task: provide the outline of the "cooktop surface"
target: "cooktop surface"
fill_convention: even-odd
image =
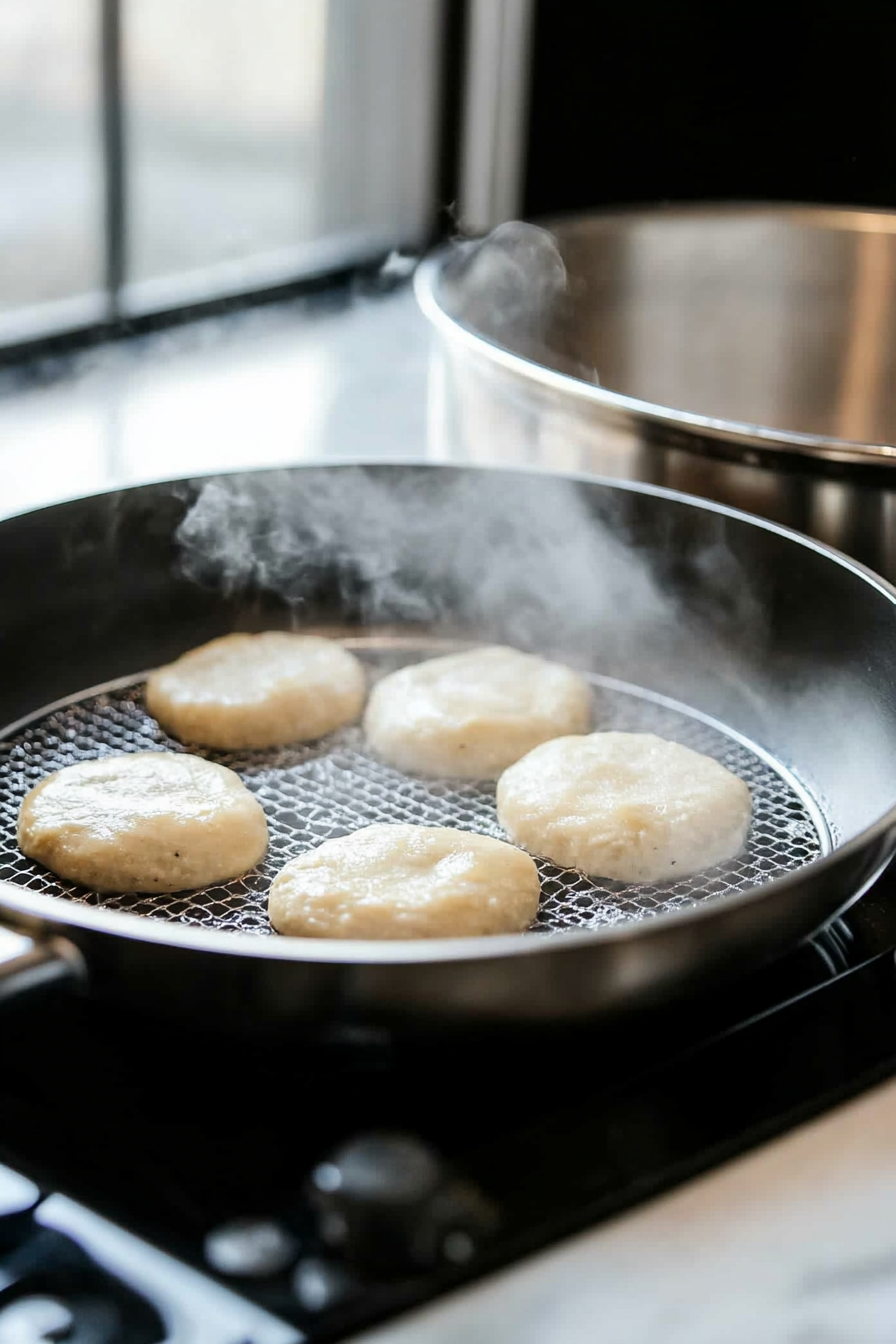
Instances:
[[[800,1121],[896,1070],[896,877],[890,872],[843,917],[783,959],[712,994],[624,1021],[566,1030],[395,1038],[359,1027],[324,1040],[224,1036],[75,999],[24,1005],[7,1017],[0,1085],[0,1158],[32,1194],[5,1198],[0,1179],[0,1340],[5,1312],[37,1300],[82,1312],[68,1332],[33,1336],[93,1340],[174,1338],[171,1316],[139,1273],[140,1252],[116,1272],[91,1246],[91,1228],[119,1224],[148,1259],[160,1252],[197,1272],[190,1282],[268,1314],[214,1339],[261,1339],[278,1318],[311,1339],[337,1338],[536,1250],[652,1195]]]

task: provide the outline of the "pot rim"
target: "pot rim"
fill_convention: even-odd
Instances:
[[[413,282],[418,306],[440,337],[469,354],[530,384],[535,383],[556,398],[590,408],[599,419],[665,445],[718,455],[733,452],[747,461],[786,454],[838,464],[892,468],[896,465],[896,446],[787,430],[721,417],[711,417],[677,409],[600,387],[525,357],[497,343],[450,314],[439,299],[443,275],[460,254],[455,243],[439,248],[418,266]],[[815,227],[851,232],[896,234],[896,211],[866,210],[844,207],[762,203],[649,207],[560,216],[537,221],[541,228],[594,233],[617,222],[710,217],[744,218],[764,215]]]

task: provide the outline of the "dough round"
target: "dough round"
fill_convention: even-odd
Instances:
[[[535,749],[503,774],[497,786],[498,818],[512,840],[564,867],[576,868],[594,876],[626,882],[654,882],[683,877],[733,857],[743,848],[751,818],[751,795],[746,783],[710,757],[653,735],[609,732],[553,740]]]
[[[287,632],[272,631],[259,634],[232,634],[214,640],[182,655],[177,661],[150,674],[146,689],[146,706],[163,728],[179,740],[225,750],[260,748],[314,740],[358,718],[366,695],[363,667],[355,657],[334,640]]]
[[[274,880],[268,897],[271,923],[281,933],[294,936],[371,939],[405,939],[471,936],[523,931],[537,915],[540,881],[532,858],[505,842],[460,830],[404,824],[375,824],[341,838],[333,839],[287,863]]]
[[[591,692],[585,680],[571,669],[507,647],[491,646],[410,665],[384,678],[372,690],[364,722],[368,743],[383,759],[403,770],[424,774],[472,778],[492,778],[540,743],[559,735],[586,731],[591,721]]]
[[[233,771],[195,756],[171,752],[144,752],[80,762],[50,775],[29,792],[21,804],[18,825],[18,844],[24,853],[65,879],[99,891],[168,892],[202,887],[233,878],[253,867],[265,853],[268,839],[266,819],[260,804]]]

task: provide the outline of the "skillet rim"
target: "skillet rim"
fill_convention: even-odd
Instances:
[[[450,939],[387,940],[309,939],[224,932],[79,904],[0,881],[0,914],[8,914],[11,927],[28,931],[77,929],[189,950],[277,961],[364,966],[438,964],[453,962],[482,962],[518,956],[538,956],[575,950],[597,944],[625,944],[654,937],[674,928],[694,927],[730,912],[782,899],[806,883],[859,856],[889,835],[886,861],[875,865],[878,874],[896,852],[896,802],[872,824],[825,855],[766,883],[680,909],[664,910],[647,920],[629,920],[591,930],[571,930],[550,938],[521,933]],[[78,502],[169,486],[173,492],[221,478],[265,475],[325,468],[330,471],[373,467],[402,471],[409,469],[553,478],[669,500],[763,529],[839,565],[879,592],[896,610],[896,587],[864,565],[832,547],[778,523],[735,508],[666,487],[580,472],[558,472],[545,468],[505,464],[437,462],[423,458],[370,458],[342,459],[310,458],[294,464],[213,472],[194,477],[154,479],[127,486],[117,486],[4,516],[0,523],[49,513]],[[843,909],[866,890],[871,878],[856,891],[844,892],[837,909]],[[3,726],[0,737],[5,737],[14,724]]]

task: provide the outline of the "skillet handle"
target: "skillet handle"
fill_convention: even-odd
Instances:
[[[65,938],[48,935],[30,935],[16,930],[0,928],[0,1008],[11,1002],[39,992],[62,992],[81,986],[86,980],[85,966],[79,950]]]

